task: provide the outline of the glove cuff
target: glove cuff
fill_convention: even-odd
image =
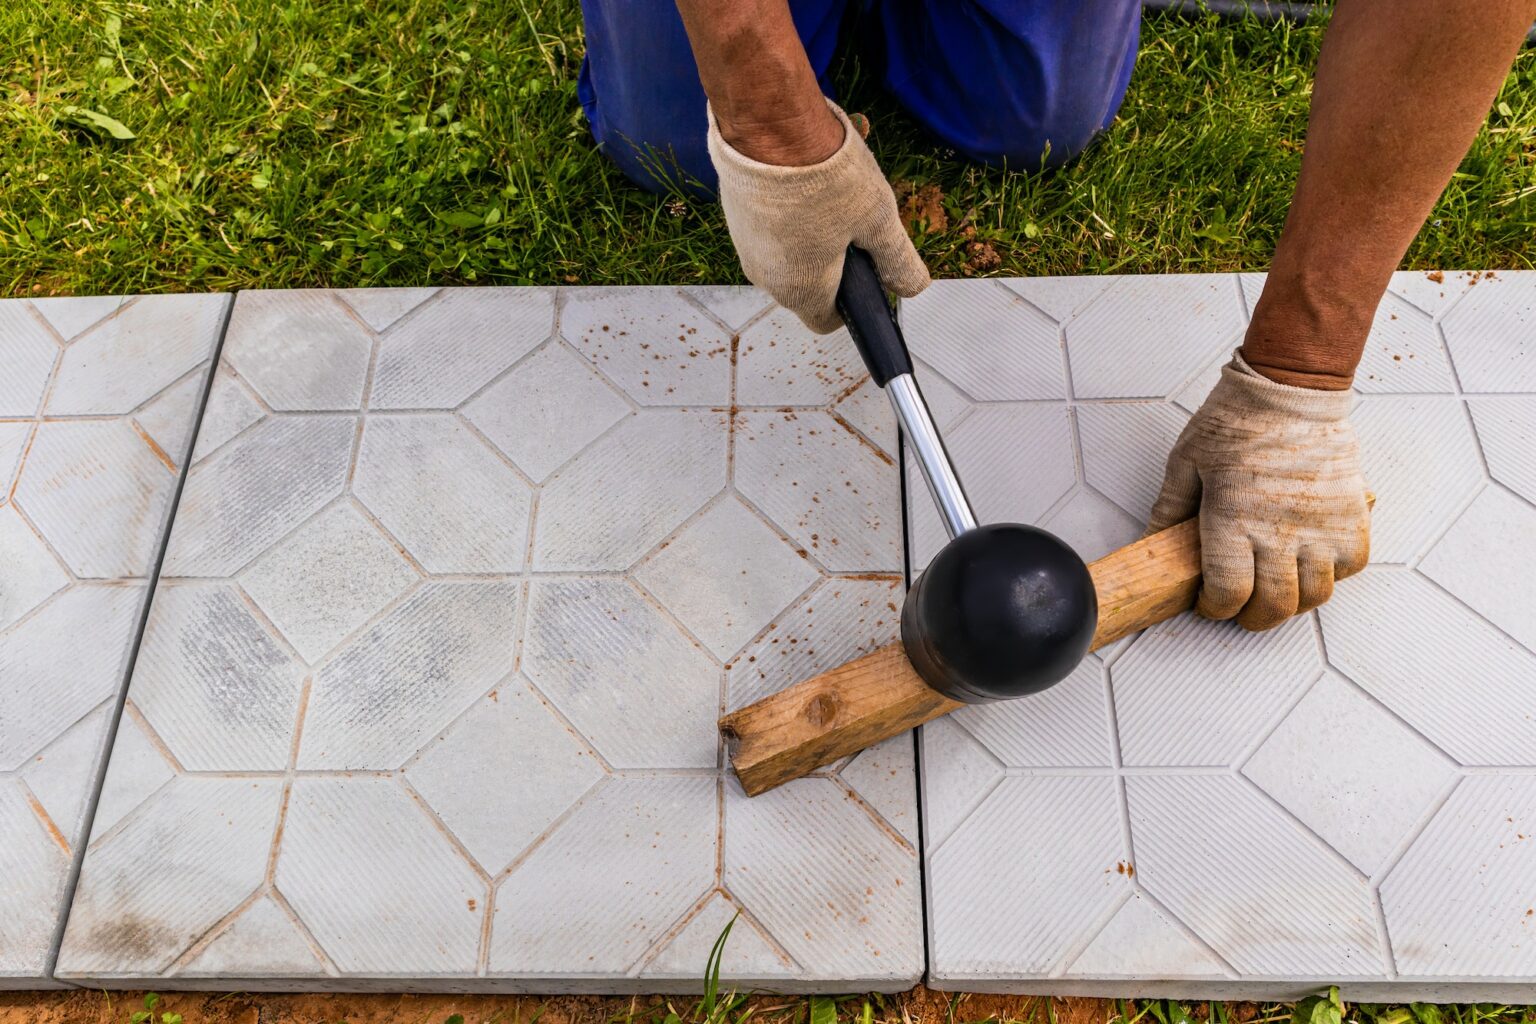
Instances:
[[[1351,390],[1335,391],[1298,387],[1273,381],[1252,368],[1242,357],[1240,350],[1234,350],[1232,361],[1223,370],[1218,389],[1231,391],[1248,408],[1277,413],[1293,418],[1317,422],[1337,422],[1347,418],[1354,404],[1355,395]]]
[[[830,100],[826,100],[828,107],[843,126],[845,139],[837,151],[820,163],[803,166],[785,166],[763,163],[743,154],[724,140],[711,106],[706,104],[708,122],[707,143],[709,154],[720,181],[721,191],[754,196],[802,196],[821,192],[832,186],[846,187],[851,179],[855,180],[867,169],[878,171],[873,156],[843,110]]]

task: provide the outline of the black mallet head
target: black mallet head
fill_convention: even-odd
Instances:
[[[1064,542],[1044,530],[1025,525],[1004,523],[978,526],[952,539],[937,555],[909,591],[902,610],[901,632],[904,649],[917,671],[932,688],[959,702],[982,703],[1019,697],[1045,689],[1069,675],[1088,652],[1097,624],[1098,609],[1095,585],[1083,560]]]

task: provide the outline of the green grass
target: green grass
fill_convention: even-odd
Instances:
[[[255,287],[453,283],[674,283],[740,279],[717,208],[634,190],[593,150],[574,94],[583,43],[575,0],[155,0],[29,0],[0,7],[0,289],[9,294],[129,292]],[[1044,177],[984,170],[956,162],[935,148],[848,60],[838,70],[848,104],[874,119],[872,143],[893,180],[941,188],[951,227],[918,236],[923,253],[938,275],[977,272],[967,247],[978,240],[994,247],[998,274],[1255,269],[1267,263],[1297,167],[1319,28],[1162,17],[1146,25],[1140,62],[1120,120],[1088,154],[1062,172]],[[1408,258],[1409,267],[1529,267],[1536,210],[1536,51],[1527,50],[1502,90],[1500,104]],[[136,137],[119,141],[95,114],[113,118]]]

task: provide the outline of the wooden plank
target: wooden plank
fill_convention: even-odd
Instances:
[[[898,641],[726,715],[719,723],[730,749],[731,763],[748,795],[756,795],[963,706],[928,687],[910,663]],[[1198,519],[1190,519],[1117,550],[1088,565],[1099,599],[1099,621],[1089,650],[1094,650],[1192,607],[1200,585],[1200,544]]]

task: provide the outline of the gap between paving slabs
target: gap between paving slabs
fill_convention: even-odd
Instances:
[[[9,582],[0,601],[0,692],[9,720],[0,726],[1,755],[23,752],[19,768],[0,774],[0,797],[22,796],[7,827],[7,909],[0,930],[0,987],[50,986],[57,952],[111,742],[176,495],[230,303],[227,295],[69,298],[0,301],[0,336],[6,343],[7,381],[0,388],[0,523]]]

